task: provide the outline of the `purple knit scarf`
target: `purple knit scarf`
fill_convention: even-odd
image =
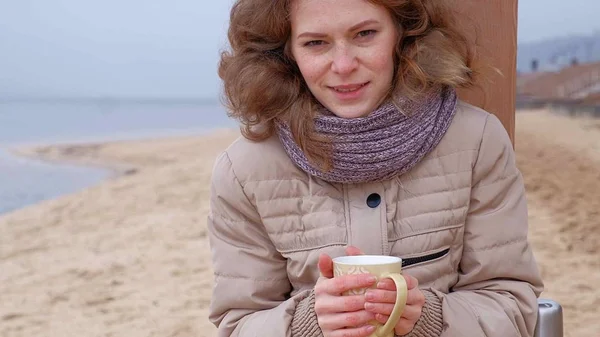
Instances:
[[[359,183],[386,180],[403,174],[419,163],[421,159],[437,146],[447,131],[455,113],[457,98],[456,91],[450,87],[432,91],[420,102],[412,102],[404,99],[395,104],[385,103],[366,117],[349,119],[341,118],[322,108],[315,120],[315,127],[317,132],[327,135],[333,143],[333,170],[323,171],[312,165],[295,142],[288,126],[284,123],[277,123],[278,134],[287,153],[296,165],[309,174],[330,182],[341,183]]]

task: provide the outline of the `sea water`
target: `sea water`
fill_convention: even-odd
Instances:
[[[12,155],[10,149],[22,146],[120,140],[201,134],[215,128],[234,127],[234,121],[228,118],[223,107],[216,101],[140,100],[82,99],[63,99],[39,100],[24,100],[0,101],[0,214],[12,211],[24,206],[73,192],[97,183],[109,176],[111,172],[103,169],[64,164],[51,163]]]

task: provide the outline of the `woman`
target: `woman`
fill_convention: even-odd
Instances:
[[[223,336],[370,336],[374,329],[366,323],[373,319],[385,322],[392,309],[395,287],[384,281],[366,295],[340,296],[345,290],[369,286],[375,282],[367,274],[332,278],[332,257],[348,254],[382,254],[402,257],[409,293],[406,308],[394,331],[397,336],[532,336],[542,284],[527,237],[527,212],[523,180],[517,168],[511,143],[500,121],[493,115],[458,100],[454,89],[475,85],[470,46],[441,0],[238,0],[232,8],[229,35],[232,51],[223,54],[219,70],[232,116],[244,123],[243,135],[216,159],[213,174],[209,227],[215,282],[209,317]]]

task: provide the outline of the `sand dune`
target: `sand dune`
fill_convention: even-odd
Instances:
[[[205,222],[208,209],[208,184],[214,157],[237,136],[237,132],[224,130],[200,137],[64,146],[49,146],[18,150],[21,154],[55,160],[69,160],[91,165],[108,165],[121,173],[110,180],[75,194],[31,206],[0,217],[0,336],[129,336],[215,336],[215,329],[206,319],[212,281]],[[531,239],[545,279],[547,290],[542,297],[557,299],[565,307],[565,335],[596,337],[600,328],[600,247],[600,122],[572,120],[542,112],[524,112],[517,115],[517,149],[519,165],[525,175],[530,203]]]

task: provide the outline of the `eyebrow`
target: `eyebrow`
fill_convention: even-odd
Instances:
[[[366,20],[361,22],[355,25],[350,28],[350,31],[354,31],[359,29],[370,24],[377,23],[378,23],[378,21],[374,19],[368,19]],[[304,32],[298,36],[298,38],[307,37],[318,38],[322,38],[327,36],[326,34],[309,32]]]

